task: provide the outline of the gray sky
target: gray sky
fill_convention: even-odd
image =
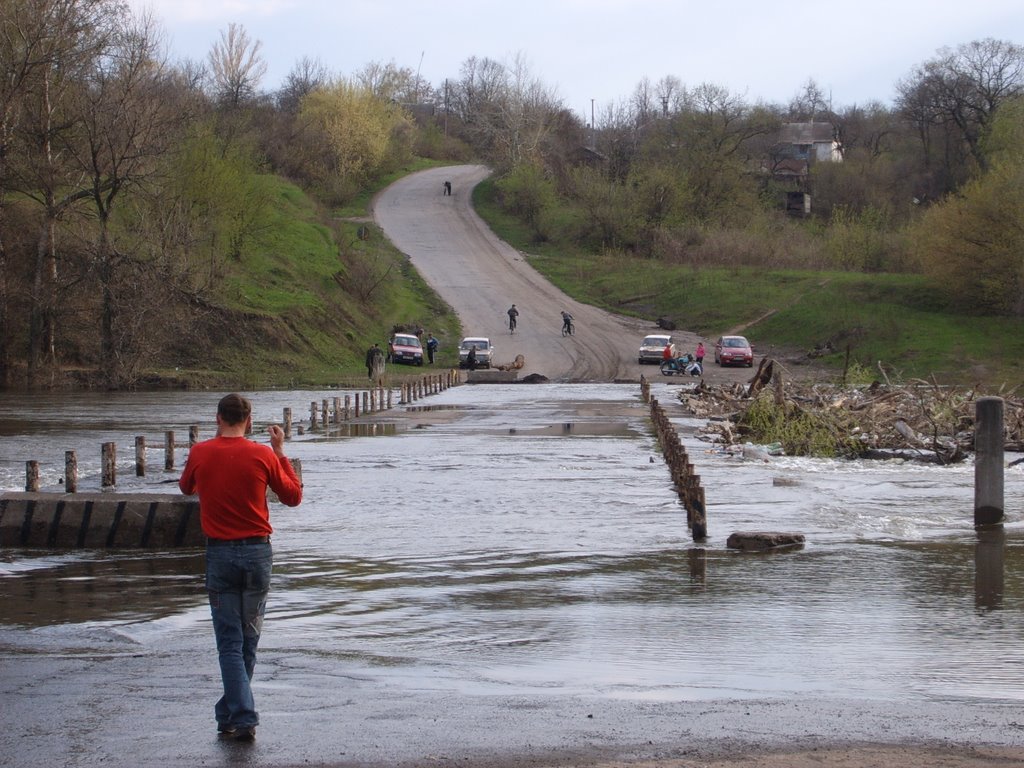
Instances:
[[[908,75],[915,66],[935,56],[938,49],[988,37],[1024,44],[1024,2],[1017,0],[861,0],[845,3],[749,0],[694,2],[690,0],[353,0],[129,0],[136,9],[150,9],[168,34],[171,57],[202,60],[231,21],[242,24],[252,39],[260,41],[269,72],[261,87],[273,91],[302,56],[320,60],[332,74],[349,76],[372,61],[412,68],[434,87],[458,77],[461,64],[471,56],[509,63],[517,54],[525,59],[531,74],[555,92],[565,106],[589,120],[593,99],[596,109],[625,100],[645,76],[653,82],[672,74],[688,87],[708,83],[724,86],[751,101],[787,103],[811,77],[831,97],[836,108],[873,101],[891,103],[896,81]]]

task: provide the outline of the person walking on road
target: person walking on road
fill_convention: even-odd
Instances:
[[[516,329],[517,324],[517,320],[519,312],[517,309],[515,304],[513,303],[510,309],[507,310],[510,333],[514,333]]]
[[[252,427],[251,402],[237,393],[224,396],[217,405],[215,437],[192,446],[178,485],[183,494],[199,496],[200,522],[206,538],[206,581],[224,693],[213,707],[218,733],[242,741],[253,741],[259,721],[251,686],[271,578],[272,554],[267,488],[271,489],[284,505],[295,507],[302,502],[302,486],[283,449],[284,432],[277,424],[269,427],[270,447],[246,439]]]

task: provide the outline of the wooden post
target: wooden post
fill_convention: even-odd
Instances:
[[[369,413],[369,399],[370,397],[369,392],[362,392],[362,411],[364,414]]]
[[[341,419],[341,397],[333,397],[333,410],[332,423],[336,424],[340,423]]]
[[[354,397],[353,418],[358,419],[361,413],[361,400],[364,393],[356,393]]]
[[[351,402],[352,396],[347,393],[344,397],[344,420],[346,421],[350,420],[351,416]]]
[[[78,477],[77,460],[76,453],[70,450],[65,452],[65,490],[68,494],[77,492]]]
[[[173,471],[175,466],[175,435],[173,431],[165,431],[165,471]]]
[[[316,401],[312,401],[310,405],[310,427],[315,430],[318,420],[318,405]]]
[[[116,444],[113,442],[106,442],[102,444],[101,453],[101,464],[102,468],[101,487],[105,488],[114,487],[116,484]]]
[[[189,427],[189,446],[190,448],[196,444],[199,440],[199,428],[196,424]]]
[[[975,437],[975,498],[974,521],[975,527],[1002,524],[1004,515],[1004,400],[998,397],[979,397],[976,402]]]
[[[290,438],[292,433],[292,411],[290,407],[283,408],[283,418],[284,426],[283,428],[286,439]]]
[[[26,461],[26,479],[25,488],[26,492],[39,492],[39,466],[38,461],[32,460]]]
[[[145,436],[136,436],[135,441],[135,451],[136,477],[145,477],[146,452]]]

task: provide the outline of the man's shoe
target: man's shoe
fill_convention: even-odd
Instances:
[[[230,736],[236,734],[236,727],[230,724],[226,723],[218,723],[217,728],[218,735]]]
[[[255,740],[256,730],[255,726],[245,726],[234,729],[233,738],[237,741],[250,742]]]

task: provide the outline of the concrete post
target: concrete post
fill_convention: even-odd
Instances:
[[[976,402],[975,437],[975,496],[974,523],[976,527],[1002,524],[1004,515],[1004,475],[1003,471],[1004,453],[1004,400],[998,397],[980,397]]]
[[[173,471],[175,467],[175,432],[170,430],[165,432],[165,471]]]
[[[101,488],[110,488],[116,486],[116,444],[113,442],[104,442],[101,447]]]
[[[146,445],[144,436],[136,436],[135,441],[135,453],[136,477],[144,477],[146,469]]]
[[[75,451],[65,451],[65,490],[68,494],[77,492],[78,475],[77,458]]]

